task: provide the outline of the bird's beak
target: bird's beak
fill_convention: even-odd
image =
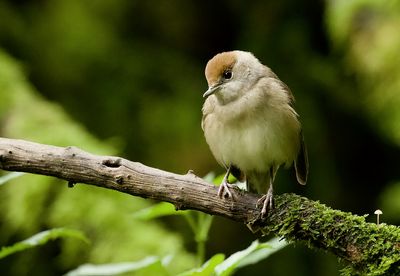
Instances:
[[[215,93],[219,87],[219,85],[213,85],[215,86],[210,86],[207,91],[203,94],[203,98],[206,98],[211,95]]]

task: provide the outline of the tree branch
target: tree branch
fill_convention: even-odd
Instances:
[[[284,237],[288,240],[305,242],[309,247],[319,248],[332,252],[340,258],[348,261],[349,265],[343,272],[348,273],[373,273],[382,272],[395,274],[400,272],[400,228],[392,225],[378,225],[365,222],[365,218],[336,210],[330,208],[322,204],[294,194],[275,195],[275,209],[271,211],[265,220],[260,220],[260,210],[255,206],[259,196],[248,192],[234,191],[235,201],[227,199],[221,199],[217,197],[217,187],[206,182],[189,171],[186,175],[180,175],[149,167],[142,164],[117,157],[92,155],[73,146],[65,148],[12,139],[0,138],[0,169],[11,171],[18,171],[53,176],[67,181],[71,187],[76,183],[84,183],[118,191],[136,196],[169,202],[175,205],[177,210],[190,209],[201,211],[213,215],[217,215],[248,224],[267,233],[271,232]]]

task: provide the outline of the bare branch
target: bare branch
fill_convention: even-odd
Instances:
[[[19,171],[52,176],[66,180],[71,187],[76,183],[83,183],[127,193],[136,196],[169,202],[175,205],[177,210],[190,209],[201,211],[213,215],[217,215],[248,224],[266,233],[272,232],[289,240],[306,242],[307,246],[323,249],[332,252],[340,258],[348,261],[350,265],[346,271],[350,273],[358,272],[369,273],[380,271],[387,273],[400,273],[400,228],[395,226],[369,223],[365,222],[365,218],[329,208],[324,205],[293,194],[286,194],[275,197],[276,208],[270,212],[266,220],[260,220],[260,211],[256,206],[259,195],[234,190],[235,202],[228,199],[221,199],[217,197],[217,187],[206,182],[189,171],[186,175],[180,175],[153,168],[118,157],[92,155],[73,146],[65,148],[12,139],[0,138],[0,169],[11,171]]]

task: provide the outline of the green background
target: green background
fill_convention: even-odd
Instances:
[[[218,52],[236,49],[251,51],[264,63],[271,67],[292,90],[296,98],[296,109],[300,115],[309,152],[310,169],[309,182],[304,188],[296,184],[292,172],[281,170],[277,175],[276,193],[294,192],[322,202],[332,207],[362,215],[371,214],[366,220],[374,221],[373,211],[383,209],[382,222],[400,224],[400,0],[273,1],[174,1],[84,0],[24,1],[0,1],[0,136],[24,139],[61,146],[73,145],[96,154],[117,155],[168,171],[185,174],[190,168],[201,177],[210,171],[223,172],[213,158],[205,142],[200,125],[203,94],[207,88],[204,73],[205,62]],[[0,187],[0,245],[9,245],[43,230],[55,227],[70,227],[84,231],[91,241],[90,245],[74,240],[62,240],[5,258],[0,261],[0,270],[8,275],[60,275],[86,262],[98,263],[135,261],[149,255],[163,256],[173,253],[172,271],[176,273],[195,265],[195,244],[186,223],[177,217],[143,222],[134,219],[132,213],[150,205],[151,201],[83,185],[68,190],[66,183],[50,177],[25,175]],[[330,254],[311,250],[299,244],[284,249],[261,263],[239,270],[238,275],[259,275],[263,271],[271,275],[338,275],[342,265]],[[227,255],[247,247],[256,237],[242,224],[216,217],[207,247],[207,257],[220,252]]]

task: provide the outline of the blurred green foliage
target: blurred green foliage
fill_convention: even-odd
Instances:
[[[152,255],[176,254],[172,269],[178,271],[191,267],[194,263],[194,258],[182,248],[182,238],[153,222],[143,222],[133,219],[130,214],[136,210],[149,206],[150,202],[119,193],[87,186],[77,185],[72,189],[67,189],[67,182],[48,177],[25,174],[2,185],[0,194],[1,224],[0,244],[9,244],[11,240],[19,240],[42,229],[63,226],[80,230],[87,234],[92,244],[83,246],[80,241],[62,240],[57,244],[58,250],[54,249],[44,254],[34,250],[11,256],[0,261],[1,271],[9,271],[8,275],[55,275],[69,270],[84,262],[98,263],[118,261],[132,261]],[[0,52],[0,84],[2,103],[5,97],[7,105],[2,109],[2,136],[20,138],[61,146],[78,145],[84,149],[101,154],[110,154],[117,153],[115,146],[100,141],[90,134],[82,125],[72,121],[59,104],[46,101],[28,84],[17,63],[4,54]],[[49,258],[55,262],[50,267],[45,261]]]
[[[53,229],[40,232],[29,238],[9,246],[2,247],[0,251],[0,259],[12,254],[32,248],[38,246],[42,245],[52,240],[59,238],[75,238],[79,239],[88,243],[89,242],[83,233],[79,231],[73,229],[61,228],[53,228]]]
[[[359,89],[354,93],[344,90],[337,91],[338,95],[344,98],[367,119],[372,126],[377,129],[377,133],[396,145],[400,145],[400,58],[398,52],[400,48],[400,36],[398,31],[400,27],[400,1],[386,0],[382,1],[360,0],[351,1],[337,0],[330,3],[327,16],[327,24],[332,35],[332,41],[335,49],[344,51],[344,61],[346,65],[347,74],[353,74]]]
[[[25,1],[0,1],[0,135],[63,146],[74,145],[97,154],[115,154],[159,168],[183,173],[190,169],[202,176],[212,170],[221,172],[206,145],[200,128],[202,95],[206,88],[203,72],[206,61],[218,52],[234,49],[249,50],[273,69],[292,90],[297,99],[296,108],[301,116],[310,158],[310,180],[306,188],[295,186],[293,175],[283,171],[278,174],[276,188],[278,193],[293,191],[321,201],[333,207],[360,214],[373,213],[376,208],[382,209],[384,222],[400,224],[397,205],[400,200],[400,57],[397,53],[400,45],[400,0],[271,1],[257,0],[253,1],[225,0],[215,1],[153,0],[145,1],[113,0],[91,1],[87,0]],[[41,230],[53,227],[69,227],[81,230],[93,241],[91,247],[72,241],[57,241],[55,245],[9,257],[0,262],[0,270],[13,275],[25,275],[33,270],[39,275],[64,272],[84,262],[133,262],[150,255],[176,254],[176,272],[195,264],[195,256],[185,251],[195,251],[192,235],[181,222],[171,217],[159,222],[134,220],[129,214],[150,205],[149,201],[81,185],[69,190],[57,180],[46,177],[24,175],[0,186],[0,245],[11,244]],[[283,250],[265,261],[241,270],[247,275],[254,275],[268,267],[271,275],[338,275],[339,267],[334,257],[299,247]],[[207,259],[220,251],[229,255],[247,246],[255,237],[244,226],[215,217],[207,247]]]

